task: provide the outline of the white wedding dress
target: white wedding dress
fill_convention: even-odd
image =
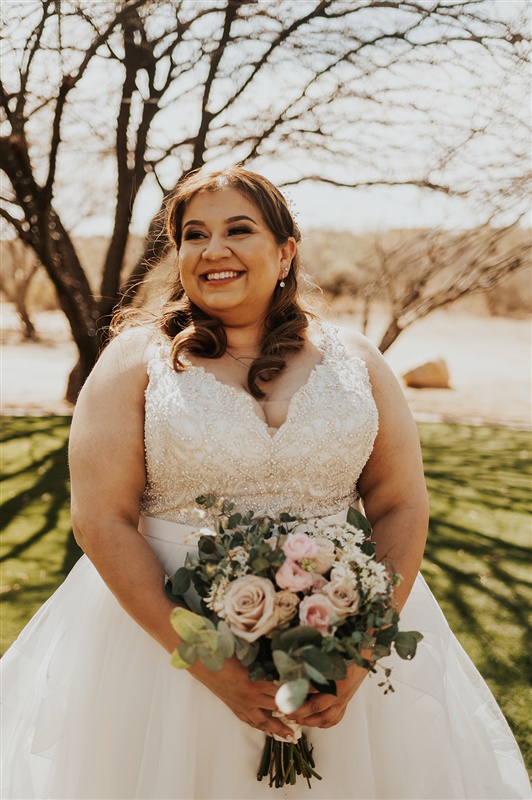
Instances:
[[[3,659],[2,798],[27,798],[192,800],[258,800],[262,798],[348,799],[521,798],[532,796],[518,747],[488,688],[451,632],[422,576],[417,580],[402,614],[402,628],[419,630],[425,635],[413,662],[389,657],[395,693],[384,695],[375,676],[368,677],[353,698],[341,723],[330,729],[307,729],[322,781],[314,780],[311,790],[300,777],[295,786],[277,790],[255,780],[265,736],[245,724],[188,673],[171,668],[168,654],[126,614],[85,556],[36,615]],[[347,355],[331,326],[323,326],[323,361],[293,398],[285,424],[275,432],[255,415],[252,399],[197,366],[177,375],[169,365],[167,345],[152,345],[146,401],[145,445],[148,480],[139,527],[170,574],[181,564],[188,547],[183,538],[197,523],[191,511],[196,495],[212,492],[234,499],[237,509],[275,516],[286,509],[308,517],[336,515],[340,519],[356,498],[355,483],[371,451],[379,420],[364,363]]]

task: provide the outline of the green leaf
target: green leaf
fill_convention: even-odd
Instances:
[[[220,636],[220,649],[225,658],[229,658],[232,657],[235,651],[235,639],[229,627],[225,621],[221,620],[218,624],[218,632]]]
[[[225,661],[223,654],[218,651],[216,653],[201,656],[201,660],[204,665],[208,669],[212,671],[218,671],[222,669]]]
[[[400,658],[405,659],[409,659],[413,658],[416,652],[418,640],[419,642],[422,637],[418,632],[410,631],[403,631],[396,635],[394,643],[395,649]]]
[[[265,557],[259,557],[254,559],[251,565],[254,573],[257,574],[265,570],[269,569],[270,563]]]
[[[182,595],[186,593],[190,587],[191,583],[190,573],[186,567],[180,567],[171,578],[172,592],[175,595]]]
[[[272,643],[272,649],[276,650],[279,649],[289,652],[297,647],[301,647],[308,644],[320,644],[323,637],[317,630],[309,626],[300,626],[277,633],[274,637]]]
[[[207,629],[210,621],[205,618],[186,609],[179,607],[173,610],[171,614],[171,623],[173,627],[184,642],[193,642],[196,636],[199,631]]]
[[[350,507],[347,514],[347,522],[354,527],[358,529],[363,531],[367,536],[370,536],[372,532],[372,528],[369,522],[365,516],[360,512],[354,508]]]
[[[283,650],[274,650],[272,654],[273,660],[282,680],[287,680],[301,672],[300,664],[292,658]]]
[[[296,710],[305,702],[310,687],[309,680],[302,678],[283,684],[278,690],[275,697],[276,703],[280,711],[285,714],[293,713]]]
[[[320,685],[328,685],[328,679],[320,672],[308,663],[304,661],[304,667],[307,674],[310,680]]]
[[[235,513],[230,516],[228,520],[227,527],[230,529],[234,529],[241,523],[242,519],[242,515],[239,513]]]
[[[175,649],[171,656],[170,662],[172,666],[178,669],[188,669],[193,662],[189,662],[183,659],[179,652],[178,648]]]
[[[311,645],[303,648],[297,653],[305,663],[309,664],[317,670],[322,672],[329,668],[331,661],[331,654],[324,653],[320,648]]]

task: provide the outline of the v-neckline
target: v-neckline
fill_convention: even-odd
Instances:
[[[269,426],[266,420],[262,418],[256,413],[254,399],[250,393],[222,381],[211,371],[206,370],[204,366],[192,364],[187,358],[187,372],[205,375],[210,382],[221,392],[229,394],[243,404],[256,421],[257,427],[271,444],[278,440],[289,425],[294,411],[313,383],[323,367],[327,366],[328,357],[327,336],[327,327],[323,324],[320,328],[320,340],[314,344],[321,353],[322,360],[314,366],[305,382],[296,389],[289,402],[285,419],[279,427]],[[268,431],[275,430],[273,434]]]
[[[307,379],[294,393],[289,401],[285,420],[279,427],[269,426],[266,420],[261,418],[255,411],[254,398],[247,392],[239,389],[218,379],[215,374],[207,370],[201,365],[191,365],[187,367],[187,372],[196,372],[206,376],[219,391],[228,393],[244,404],[248,411],[250,417],[253,417],[257,425],[269,442],[275,442],[284,432],[291,421],[295,409],[312,384],[322,368],[327,366],[325,353],[322,349],[322,361],[314,366]],[[270,430],[276,430],[273,434],[269,433]]]

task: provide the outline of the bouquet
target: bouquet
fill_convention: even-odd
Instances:
[[[167,582],[166,591],[178,605],[172,613],[172,624],[182,640],[171,659],[175,668],[189,668],[198,658],[210,670],[222,669],[225,659],[236,656],[248,669],[251,680],[272,680],[280,686],[275,696],[280,718],[295,731],[291,742],[268,736],[258,771],[257,780],[269,775],[271,787],[296,783],[296,775],[319,778],[307,739],[301,728],[284,716],[295,712],[305,701],[311,689],[336,694],[336,681],[346,678],[348,665],[357,664],[376,674],[379,660],[394,651],[404,660],[414,657],[421,633],[398,631],[399,616],[392,606],[392,591],[402,578],[376,560],[369,522],[361,513],[350,507],[345,523],[333,523],[318,519],[306,521],[288,514],[281,514],[279,520],[234,512],[234,504],[213,496],[199,497],[195,503],[216,512],[214,528],[203,527],[196,534],[199,548]],[[193,585],[201,600],[202,616],[187,609],[184,596]],[[383,668],[383,692],[393,691],[389,667]]]

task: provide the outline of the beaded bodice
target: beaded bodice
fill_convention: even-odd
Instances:
[[[148,363],[149,380],[145,397],[145,448],[147,483],[140,508],[144,514],[186,524],[197,524],[197,519],[192,512],[196,496],[212,493],[233,500],[237,510],[276,517],[285,510],[306,517],[324,516],[337,513],[356,500],[358,478],[372,450],[378,427],[378,416],[365,364],[360,358],[349,356],[339,340],[336,328],[323,323],[321,343],[322,361],[292,398],[285,423],[274,432],[257,415],[251,395],[223,383],[202,367],[192,366],[180,374],[174,371],[169,360],[170,345],[165,340],[151,345]]]

